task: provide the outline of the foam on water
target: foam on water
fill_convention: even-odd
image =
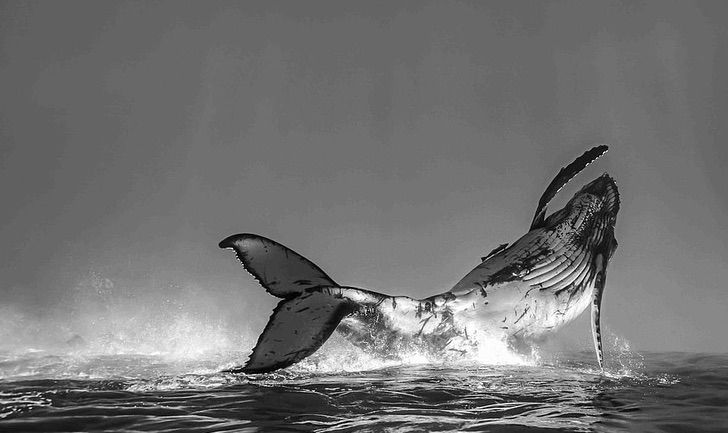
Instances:
[[[367,354],[336,335],[313,356],[288,369],[259,376],[221,372],[246,360],[249,348],[215,351],[215,343],[203,351],[186,350],[180,341],[174,350],[129,354],[129,345],[112,354],[109,346],[94,354],[94,346],[70,350],[30,349],[0,352],[0,431],[59,430],[82,427],[89,431],[130,430],[171,431],[177,429],[275,431],[293,426],[303,431],[356,431],[396,429],[407,431],[480,431],[486,429],[556,429],[560,431],[628,431],[632,430],[673,431],[697,426],[704,431],[720,431],[727,419],[716,410],[726,400],[718,395],[728,390],[725,374],[725,357],[648,354],[636,353],[625,339],[613,334],[605,336],[609,363],[604,373],[597,368],[592,350],[560,354],[556,357],[536,351],[524,356],[501,344],[458,358],[406,351],[395,359],[380,359]],[[191,347],[199,342],[189,339]]]

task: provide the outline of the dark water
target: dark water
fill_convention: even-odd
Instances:
[[[309,365],[285,373],[251,376],[218,373],[225,359],[170,361],[158,356],[118,355],[100,356],[52,355],[42,352],[0,355],[0,431],[313,431],[330,432],[357,431],[653,431],[680,432],[697,431],[728,432],[728,354],[640,353],[601,374],[595,370],[592,352],[561,355],[558,360],[541,361],[530,365],[397,365],[357,372],[323,371]]]

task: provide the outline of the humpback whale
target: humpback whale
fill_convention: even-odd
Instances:
[[[362,349],[385,356],[407,345],[416,345],[438,353],[446,351],[464,351],[496,338],[510,344],[536,339],[555,331],[581,314],[587,306],[591,306],[591,333],[599,367],[603,370],[603,355],[600,324],[600,310],[608,263],[617,247],[614,231],[620,200],[615,180],[605,173],[583,187],[560,209],[547,216],[547,207],[562,187],[587,166],[608,150],[605,144],[592,148],[561,169],[540,198],[528,232],[511,244],[503,244],[481,259],[480,263],[449,290],[424,299],[388,295],[370,290],[338,284],[314,263],[285,246],[265,237],[253,234],[238,234],[227,237],[218,244],[221,248],[232,249],[243,266],[271,295],[281,298],[245,365],[228,371],[248,373],[265,373],[290,366],[313,354],[336,330]]]

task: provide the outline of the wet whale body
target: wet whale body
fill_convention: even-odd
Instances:
[[[614,180],[606,173],[586,185],[561,209],[546,216],[547,206],[562,187],[589,164],[607,151],[607,145],[599,145],[587,151],[559,172],[543,193],[528,232],[510,245],[504,243],[482,258],[480,263],[448,291],[423,299],[388,295],[365,289],[340,285],[315,264],[287,247],[265,237],[253,234],[235,234],[221,241],[219,247],[232,249],[244,267],[272,296],[281,297],[245,366],[230,371],[249,373],[264,373],[287,367],[314,353],[336,330],[360,348],[385,356],[407,345],[414,345],[438,353],[463,352],[493,339],[514,343],[536,339],[553,332],[574,319],[590,305],[592,336],[599,366],[604,368],[600,326],[600,307],[606,280],[607,265],[617,246],[614,231],[619,205],[619,194]]]

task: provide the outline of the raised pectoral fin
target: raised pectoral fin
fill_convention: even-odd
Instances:
[[[588,165],[602,155],[608,150],[608,146],[604,145],[598,145],[586,151],[567,166],[562,168],[556,176],[547,187],[539,201],[532,223],[529,229],[530,230],[543,226],[547,206],[550,202],[561,189],[565,185]]]

